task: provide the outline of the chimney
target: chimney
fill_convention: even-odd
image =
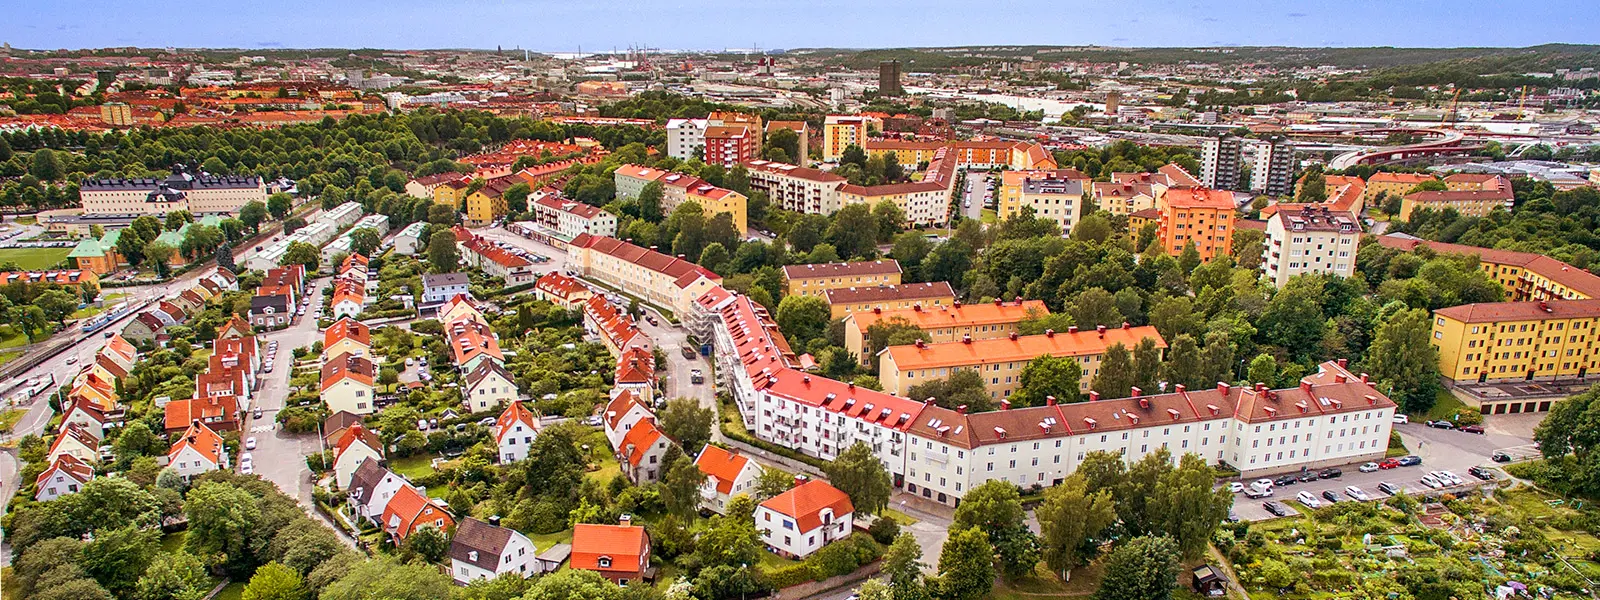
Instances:
[[[920,349],[925,347],[925,343],[923,340],[919,339],[915,341],[915,346]]]
[[[1057,399],[1052,395],[1048,395],[1046,398],[1046,406],[1055,406],[1057,403]]]
[[[1019,334],[1014,331],[1009,334],[1009,339],[1012,341],[1017,341],[1019,337]]]
[[[1218,415],[1220,411],[1219,407],[1213,404],[1206,404],[1207,408],[1211,415],[1214,416]]]
[[[1334,376],[1334,381],[1341,384],[1346,382],[1348,378],[1344,373],[1336,373]]]
[[[1121,323],[1121,327],[1123,330],[1127,330],[1131,329],[1131,325],[1129,322],[1125,321]]]
[[[1149,397],[1140,396],[1136,396],[1140,409],[1149,409],[1151,406],[1150,402]]]
[[[935,397],[929,396],[931,397],[926,398],[924,402],[924,407],[935,405],[936,401]],[[852,401],[853,403],[853,398]]]
[[[855,389],[855,385],[852,381],[847,383],[847,388],[848,390],[853,392]]]
[[[1186,386],[1180,383],[1174,385],[1175,393],[1186,396]]]
[[[1299,386],[1301,391],[1308,395],[1312,394],[1312,383],[1307,379],[1300,379]]]
[[[1045,332],[1045,336],[1048,338],[1053,338],[1053,337],[1055,333],[1053,329],[1047,329]],[[1071,328],[1074,329],[1076,328]]]
[[[921,312],[922,310],[922,305],[919,303],[913,305],[913,310],[916,312]]]
[[[1370,384],[1369,375],[1366,373],[1360,373],[1360,379],[1363,384]]]
[[[1077,326],[1069,326],[1068,331],[1068,333],[1073,334],[1077,333],[1079,329],[1078,328]]]
[[[501,517],[498,515],[491,515],[488,520],[489,524],[496,527],[500,526],[501,521]]]
[[[1130,389],[1131,397],[1137,398],[1141,396],[1142,392],[1142,389],[1136,386],[1135,386]]]
[[[963,343],[969,345],[973,343],[972,336],[969,334],[963,334]]]
[[[1377,397],[1373,395],[1369,394],[1363,397],[1368,401],[1369,405],[1375,405],[1377,401]]]
[[[1090,389],[1089,394],[1089,402],[1095,402],[1099,400],[1100,396],[1099,392]]]
[[[961,308],[961,303],[959,300],[955,300],[954,302],[953,300],[953,307],[957,309]]]
[[[880,307],[876,307],[876,305],[873,309],[874,314],[881,314],[882,312],[882,308]]]
[[[1107,328],[1103,325],[1097,325],[1096,330],[1100,337],[1103,338]]]
[[[1261,393],[1267,388],[1265,383],[1258,382],[1254,384],[1254,391],[1257,393]]]
[[[1014,303],[1018,304],[1022,303],[1023,299],[1020,295],[1014,297]]]
[[[1011,401],[1003,399],[1001,402],[1001,410],[1011,410]]]
[[[619,524],[623,526],[627,526],[631,525],[631,516],[627,514],[622,514],[619,518]]]
[[[809,480],[808,476],[801,474],[796,474],[794,478],[794,486],[797,487],[805,483]]]
[[[1004,305],[1004,301],[1000,298],[996,298],[994,301],[995,306],[999,307]]]
[[[1230,393],[1231,387],[1228,383],[1219,381],[1217,384],[1217,390],[1219,394],[1226,395]]]
[[[968,409],[968,405],[962,404],[957,407],[957,414],[966,414]]]
[[[1347,367],[1348,363],[1348,359],[1344,358],[1339,358],[1335,363],[1342,369]]]

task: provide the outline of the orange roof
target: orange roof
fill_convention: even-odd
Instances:
[[[1564,319],[1600,317],[1600,297],[1592,299],[1515,302],[1475,303],[1438,309],[1434,311],[1435,315],[1467,323],[1485,323],[1507,321],[1536,321],[1550,319]]]
[[[943,305],[905,309],[859,311],[850,315],[857,329],[864,332],[876,322],[893,319],[904,319],[923,330],[927,330],[951,327],[962,327],[1017,323],[1025,319],[1046,316],[1050,311],[1042,300],[1027,300],[1020,302],[1007,302]]]
[[[538,279],[535,284],[537,289],[564,299],[570,299],[573,294],[581,291],[587,293],[588,289],[575,279],[552,270]]]
[[[452,517],[411,485],[402,485],[391,498],[384,509],[381,522],[386,531],[399,538],[403,539],[413,532],[417,523],[442,519],[445,523],[444,530],[455,524]]]
[[[186,447],[192,448],[213,464],[220,466],[222,462],[221,458],[224,447],[222,437],[202,423],[197,422],[191,424],[172,446],[169,452],[169,459],[174,458]]]
[[[735,481],[750,462],[748,458],[740,454],[712,445],[706,445],[695,461],[696,466],[708,477],[715,481],[718,492],[722,494],[730,494]]]
[[[334,293],[331,302],[332,305],[336,305],[344,301],[348,300],[358,305],[364,304],[365,298],[365,288],[361,283],[342,277],[335,280]]]
[[[1030,360],[1036,357],[1047,355],[1056,357],[1098,355],[1114,344],[1121,343],[1130,350],[1145,338],[1153,338],[1158,348],[1166,348],[1166,343],[1154,326],[1108,328],[1103,331],[1085,330],[991,339],[916,345],[912,344],[893,346],[886,349],[900,371]]]
[[[497,360],[504,360],[504,356],[499,347],[496,336],[489,326],[473,319],[460,319],[447,325],[448,341],[457,365],[464,365],[480,354],[485,354]]]
[[[347,353],[342,353],[337,356],[324,362],[321,371],[321,390],[325,391],[340,381],[348,378],[368,386],[374,385],[375,377],[375,366],[370,360]]]
[[[223,423],[235,421],[238,410],[237,396],[229,394],[217,396],[209,396],[187,399],[171,400],[164,408],[164,427],[168,432],[186,429],[196,422],[214,418],[221,418]],[[196,384],[202,386],[207,385],[203,381]]]
[[[1232,193],[1227,191],[1204,188],[1172,188],[1167,191],[1164,197],[1165,206],[1176,209],[1196,209],[1233,210],[1235,206]]]
[[[604,416],[607,426],[614,429],[618,424],[621,418],[627,414],[634,406],[645,406],[638,399],[638,395],[630,390],[623,390],[609,402],[605,410]],[[649,409],[645,407],[647,413]]]
[[[1157,172],[1166,176],[1170,186],[1175,187],[1199,187],[1202,185],[1200,181],[1180,166],[1174,163],[1161,166]]]
[[[531,430],[539,430],[539,420],[537,416],[519,401],[512,401],[508,407],[497,419],[494,427],[497,445],[502,441],[506,433],[510,431],[513,424],[520,421]]]
[[[371,449],[376,451],[381,455],[383,451],[383,444],[376,433],[366,428],[358,421],[343,430],[335,443],[335,458],[341,455],[350,447],[359,441]]]
[[[115,353],[124,362],[131,362],[136,358],[137,352],[134,346],[118,333],[107,341],[102,351]],[[240,318],[235,315],[235,319]]]
[[[614,381],[618,384],[631,383],[649,383],[654,381],[655,366],[653,352],[646,348],[638,346],[629,346],[619,354],[618,363]]]
[[[619,444],[619,450],[631,466],[638,466],[646,453],[663,435],[656,425],[654,419],[642,419],[630,429]]]
[[[570,564],[571,568],[595,571],[611,571],[634,572],[641,571],[649,554],[649,539],[644,527],[629,525],[612,525],[579,523],[574,528]],[[601,568],[599,561],[602,557],[610,559],[610,567]]]
[[[370,330],[368,326],[345,315],[326,329],[324,336],[324,348],[331,347],[342,340],[349,339],[365,347],[370,348]]]
[[[848,496],[843,492],[823,480],[810,480],[760,504],[759,505],[794,519],[800,532],[808,532],[814,530],[823,524],[821,513],[825,509],[832,509],[834,520],[853,512],[853,506]]]

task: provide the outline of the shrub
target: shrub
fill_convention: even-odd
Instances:
[[[895,538],[900,534],[900,527],[898,522],[886,516],[879,516],[872,523],[868,530],[872,538],[879,543],[886,545],[892,543]]]
[[[764,583],[769,587],[775,589],[781,589],[820,579],[815,568],[809,561],[798,564],[765,571],[762,578]]]

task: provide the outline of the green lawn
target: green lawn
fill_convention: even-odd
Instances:
[[[0,352],[0,365],[2,365],[21,356],[22,352]]]
[[[438,457],[432,454],[422,453],[407,457],[391,460],[389,466],[394,472],[413,480],[430,474],[434,471],[431,465],[432,459]]]
[[[126,297],[126,294],[118,293],[105,295],[101,306],[97,306],[91,305],[71,313],[67,319],[85,319],[99,314],[105,311],[106,308],[113,306],[122,298]]]
[[[214,597],[214,600],[241,600],[245,586],[245,582],[232,581]]]
[[[11,409],[0,412],[0,433],[7,433],[11,432],[19,420],[26,414],[26,410],[15,409]]]
[[[893,509],[886,508],[881,512],[881,516],[888,517],[900,525],[905,526],[916,524],[919,520],[915,518]]]
[[[20,215],[14,218],[15,223],[22,225],[32,225],[37,223],[37,217],[34,215]]]
[[[170,534],[164,535],[160,543],[162,552],[167,553],[175,553],[183,547],[186,539],[187,531],[180,531]]]
[[[996,210],[984,208],[981,212],[981,222],[987,225],[998,223],[998,216]]]
[[[1437,392],[1435,404],[1423,417],[1427,420],[1449,420],[1456,412],[1469,409],[1462,401],[1449,391],[1441,389]]]
[[[573,537],[573,531],[571,528],[551,534],[525,534],[540,552],[544,552],[556,544],[570,544]]]
[[[0,264],[7,262],[16,262],[23,270],[41,270],[54,268],[64,261],[72,249],[68,248],[6,248],[0,250]]]

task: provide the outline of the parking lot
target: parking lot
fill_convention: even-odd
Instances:
[[[1289,486],[1273,486],[1275,492],[1269,498],[1249,499],[1242,493],[1235,494],[1234,512],[1238,519],[1254,521],[1276,518],[1261,505],[1266,500],[1277,501],[1293,508],[1300,504],[1294,499],[1299,491],[1308,491],[1326,505],[1321,493],[1332,490],[1343,501],[1350,501],[1344,491],[1347,486],[1358,486],[1376,502],[1390,496],[1378,491],[1378,483],[1385,482],[1393,484],[1406,494],[1439,493],[1463,493],[1485,483],[1467,473],[1472,466],[1485,466],[1499,478],[1507,477],[1489,457],[1496,451],[1504,452],[1515,461],[1536,457],[1538,453],[1531,443],[1532,420],[1500,423],[1492,416],[1488,421],[1485,435],[1430,428],[1421,423],[1396,424],[1393,429],[1399,432],[1411,454],[1423,459],[1422,465],[1359,473],[1360,463],[1341,466],[1342,475],[1338,478],[1296,483]],[[1463,480],[1462,485],[1430,490],[1420,479],[1431,471],[1449,471]],[[1241,482],[1247,485],[1257,477]]]

